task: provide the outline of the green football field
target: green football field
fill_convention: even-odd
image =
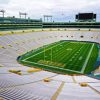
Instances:
[[[28,65],[32,67],[34,67],[41,68],[46,70],[55,72],[59,73],[68,74],[85,74],[89,73],[95,69],[95,66],[94,66],[96,62],[98,55],[98,48],[97,44],[93,43],[86,42],[82,42],[68,41],[63,40],[58,42],[57,42],[47,45],[44,46],[35,50],[33,50],[21,56],[20,61],[20,63]]]

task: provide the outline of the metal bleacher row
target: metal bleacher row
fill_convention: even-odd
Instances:
[[[100,100],[100,80],[95,79],[87,76],[82,75],[80,76],[76,76],[62,75],[55,73],[49,72],[42,70],[37,72],[29,73],[26,71],[31,68],[28,67],[20,64],[16,60],[18,56],[23,54],[31,50],[35,49],[44,45],[48,44],[61,40],[71,40],[90,41],[100,43],[100,32],[94,32],[90,31],[86,32],[76,31],[75,32],[69,31],[56,31],[50,32],[44,31],[42,32],[35,32],[20,34],[11,34],[1,35],[0,38],[0,100],[81,100]],[[21,70],[22,74],[20,75],[13,73],[9,72],[9,70]],[[87,85],[86,87],[82,87],[80,84],[82,83],[86,83]],[[43,80],[47,78],[51,80],[48,82],[46,82]],[[80,37],[83,36],[83,38]]]

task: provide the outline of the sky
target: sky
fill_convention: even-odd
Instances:
[[[67,22],[70,21],[75,21],[75,15],[82,12],[82,13],[87,12],[87,13],[89,12],[93,12],[97,14],[97,21],[100,21],[100,0],[0,0],[0,10],[3,9],[6,11],[5,14],[5,16],[12,16],[19,17],[19,12],[24,12],[22,13],[26,12],[28,14],[27,17],[31,17],[29,18],[34,19],[43,18],[43,15],[51,15],[53,16],[53,20],[56,21],[63,21]],[[0,15],[1,17],[1,12]]]

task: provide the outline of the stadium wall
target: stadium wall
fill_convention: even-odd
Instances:
[[[5,30],[10,29],[8,30],[13,29],[23,29],[38,28],[100,28],[100,23],[99,22],[95,23],[76,23],[78,22],[70,23],[60,23],[62,22],[57,23],[56,22],[52,23],[54,22],[48,23],[44,22],[46,23],[40,22],[33,22],[31,23],[0,23],[0,30]]]

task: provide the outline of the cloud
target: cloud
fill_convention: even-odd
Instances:
[[[66,21],[74,19],[75,14],[77,14],[79,12],[91,12],[98,13],[98,15],[100,15],[99,10],[100,10],[99,3],[100,5],[100,0],[0,0],[0,8],[4,9],[5,11],[6,9],[6,16],[13,16],[13,15],[17,17],[19,16],[19,11],[22,12],[27,12],[29,17],[34,18],[40,18],[44,15],[53,15],[55,20],[66,20]]]

